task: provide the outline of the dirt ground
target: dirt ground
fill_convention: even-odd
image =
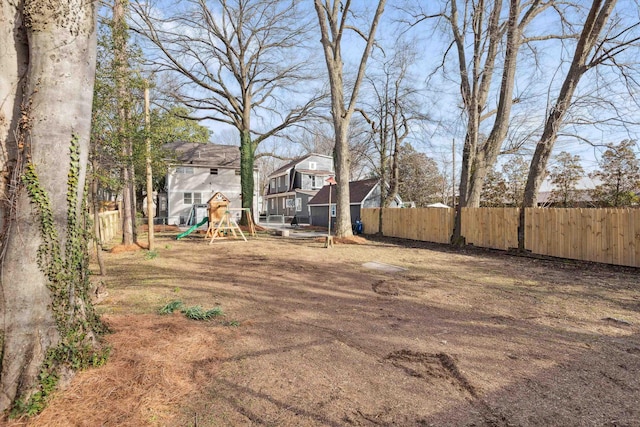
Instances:
[[[175,241],[171,233],[157,239],[157,257],[141,251],[105,254],[110,275],[102,278],[108,293],[97,307],[114,332],[105,337],[113,349],[108,365],[78,374],[66,390],[58,393],[41,415],[29,421],[13,421],[11,425],[58,426],[388,426],[640,426],[640,271],[559,260],[542,260],[480,250],[454,251],[448,247],[395,240],[358,240],[357,244],[338,244],[327,250],[319,240],[260,236],[247,242],[227,240],[208,245],[201,236]],[[174,299],[188,306],[221,307],[225,316],[207,322],[188,320],[182,314],[160,315],[158,309]],[[366,263],[392,264],[404,270],[393,272],[365,267]]]

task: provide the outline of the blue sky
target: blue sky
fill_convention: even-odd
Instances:
[[[409,28],[401,21],[409,19],[402,9],[418,6],[432,14],[442,6],[442,1],[418,1],[388,0],[384,17],[377,34],[380,49],[375,52],[375,56],[391,55],[399,36],[412,42],[417,52],[417,59],[412,69],[413,85],[419,90],[423,111],[432,117],[433,122],[421,127],[411,135],[410,140],[413,146],[441,163],[443,168],[450,169],[452,141],[456,140],[458,164],[461,156],[464,133],[464,119],[461,113],[456,56],[450,51],[440,73],[433,71],[441,64],[450,40],[448,31],[434,19]],[[532,49],[522,48],[515,94],[522,98],[522,102],[513,108],[513,133],[532,132],[528,145],[531,152],[536,141],[535,130],[542,127],[545,109],[554,101],[564,75],[573,44],[569,41],[537,43]],[[630,95],[616,95],[614,104],[628,123],[627,127],[576,125],[566,127],[557,143],[555,152],[569,151],[582,157],[585,169],[590,170],[596,166],[598,155],[604,150],[597,145],[638,137],[640,117],[638,106]],[[621,88],[621,78],[609,68],[604,68],[598,73],[590,71],[584,76],[579,88],[579,95],[584,97],[609,92],[609,87],[619,93]],[[356,69],[363,42],[351,32],[343,41],[346,75]],[[640,21],[637,2],[633,0],[619,0],[616,10],[624,23]],[[573,117],[577,119],[612,117],[612,109],[597,108],[586,102],[582,107],[573,110]],[[552,13],[539,17],[530,28],[529,32],[542,34],[557,27],[557,21]],[[207,125],[214,131],[214,142],[232,143],[234,131],[225,126],[208,121]],[[364,22],[376,6],[372,1],[358,0],[353,2],[353,9]],[[319,73],[326,74],[318,30],[318,42],[311,46]],[[637,47],[625,54],[624,61],[638,61],[640,53]],[[276,139],[266,143],[262,150],[276,149],[284,143]],[[574,137],[563,134],[574,133],[596,145],[590,145]],[[537,53],[536,64],[527,56],[533,49]],[[579,11],[568,17],[575,22],[580,22]],[[315,14],[311,1],[308,1],[308,14]],[[640,96],[636,85],[633,95]],[[315,16],[311,16],[310,22],[315,23]]]

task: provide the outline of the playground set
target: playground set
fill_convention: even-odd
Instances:
[[[210,238],[209,245],[217,238],[231,237],[238,239],[238,233],[245,242],[247,240],[244,234],[233,217],[232,212],[245,211],[249,225],[249,232],[251,236],[256,236],[255,226],[252,218],[250,209],[246,208],[229,208],[230,200],[220,192],[216,192],[207,203],[208,216],[204,217],[201,221],[194,225],[184,232],[179,234],[175,239],[179,240],[189,235],[208,222],[209,223],[207,231],[205,235],[205,239]]]

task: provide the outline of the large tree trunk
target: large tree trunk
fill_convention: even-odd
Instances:
[[[461,81],[461,91],[467,114],[467,130],[463,154],[460,187],[460,197],[452,239],[452,243],[464,243],[461,233],[461,220],[460,215],[462,207],[479,207],[485,179],[487,174],[494,166],[507,135],[512,105],[518,53],[523,41],[523,31],[533,18],[550,5],[550,3],[531,2],[527,6],[528,8],[520,20],[523,5],[528,4],[519,0],[509,0],[509,15],[506,23],[507,27],[506,48],[500,86],[498,104],[495,114],[495,120],[486,141],[481,142],[479,136],[481,122],[491,115],[485,111],[496,60],[502,38],[501,21],[502,2],[493,2],[485,35],[481,25],[484,19],[483,4],[479,3],[472,11],[474,26],[474,43],[472,72],[470,76],[466,66],[466,48],[463,35],[457,25],[458,15],[456,1],[451,2],[451,9],[454,39],[458,52]]]
[[[22,96],[22,77],[25,73],[28,65],[28,46],[26,34],[22,31],[18,31],[22,24],[21,5],[3,0],[0,3],[0,93],[2,97],[0,104],[0,142],[2,146],[0,153],[0,170],[2,174],[0,178],[0,193],[3,197],[0,201],[0,251],[4,251],[6,246],[6,237],[9,231],[11,206],[6,202],[12,180],[12,169],[17,157],[17,145],[14,132],[16,127],[11,124],[20,116],[20,100]],[[4,297],[0,299],[0,325],[2,333],[6,330],[5,314],[6,299]],[[7,397],[3,397],[4,392],[0,397],[0,410],[7,408]]]
[[[132,152],[132,143],[127,124],[130,118],[128,110],[129,106],[128,75],[129,71],[127,46],[128,42],[126,18],[126,11],[129,4],[128,0],[115,0],[113,6],[113,34],[114,56],[116,75],[115,83],[116,87],[116,98],[119,121],[118,126],[118,136],[122,157],[122,168],[121,175],[123,188],[122,193],[123,208],[121,213],[123,222],[122,233],[122,244],[130,245],[135,242],[135,210],[134,177],[133,168],[131,160]]]
[[[520,0],[510,0],[506,49],[498,103],[494,123],[487,139],[479,148],[474,160],[470,177],[466,207],[479,207],[484,181],[488,171],[495,165],[499,153],[507,134],[511,112],[517,57],[521,42],[521,37],[518,19],[520,12]],[[492,40],[489,56],[494,57],[493,50],[497,49],[497,43],[499,31],[498,18],[501,8],[497,2],[489,26],[489,33]],[[474,131],[478,131],[481,118],[481,108],[475,109],[476,121],[473,127]],[[483,108],[486,103],[488,91],[488,86],[480,95]]]
[[[85,245],[80,254],[73,252],[79,250],[76,222],[83,196],[87,161],[95,65],[95,6],[93,2],[28,0],[11,5],[2,1],[2,32],[1,57],[3,101],[10,104],[3,112],[2,145],[6,152],[15,153],[15,159],[2,165],[4,174],[14,174],[13,188],[4,188],[2,207],[6,233],[3,237],[2,282],[3,337],[2,374],[0,381],[0,411],[7,410],[18,397],[28,398],[39,387],[38,380],[45,359],[70,331],[85,333],[89,343],[94,336],[92,328],[77,330],[79,317],[93,314],[84,284],[73,281],[51,282],[60,277],[56,273],[74,272],[76,277],[83,276]],[[7,38],[7,30],[13,31],[13,37]],[[17,150],[13,137],[17,134]],[[24,93],[20,92],[24,81]]]
[[[253,207],[253,198],[255,185],[253,172],[255,159],[255,153],[256,147],[253,142],[249,130],[244,130],[240,132],[240,162],[241,184],[241,189],[242,209],[248,209],[252,214],[252,218],[254,218]],[[242,211],[241,224],[249,226],[246,211]]]
[[[536,147],[531,163],[528,177],[524,192],[523,206],[520,213],[520,223],[518,231],[519,248],[524,250],[524,208],[535,206],[539,189],[545,177],[548,162],[557,138],[558,131],[569,108],[575,91],[581,78],[589,69],[587,63],[589,56],[596,45],[599,36],[607,22],[617,0],[594,0],[588,16],[587,17],[574,53],[573,59],[553,108],[549,112],[545,122],[543,133]]]
[[[91,193],[91,200],[93,213],[94,229],[94,238],[96,253],[96,257],[99,267],[100,275],[105,276],[107,273],[106,266],[102,254],[102,234],[100,217],[99,213],[98,192],[98,178],[94,176],[90,183]],[[96,172],[96,167],[93,163],[93,171]]]
[[[379,0],[367,37],[367,43],[360,59],[360,63],[347,106],[345,106],[344,88],[343,65],[341,54],[341,43],[346,21],[346,17],[349,13],[350,1],[344,4],[336,0],[328,1],[314,0],[314,6],[318,16],[321,33],[321,40],[328,72],[331,95],[332,113],[335,135],[334,157],[337,183],[337,197],[336,210],[337,218],[335,234],[339,237],[345,237],[352,236],[349,183],[350,179],[350,156],[348,140],[348,131],[368,59],[372,49],[378,24],[384,10],[386,0]]]
[[[334,155],[337,185],[336,188],[336,216],[335,235],[339,237],[346,237],[352,235],[350,208],[350,190],[349,186],[350,176],[350,162],[348,135],[348,119],[338,118],[334,118],[334,123],[336,135],[336,144],[334,150]]]
[[[149,86],[145,80],[144,101],[145,129],[147,134],[145,138],[146,166],[146,189],[147,211],[148,241],[148,250],[152,252],[155,248],[154,229],[155,204],[153,194],[153,176],[151,152],[151,141],[150,134],[151,130],[150,125],[150,109]]]
[[[123,186],[122,193],[123,197],[122,210],[123,225],[122,230],[122,243],[125,245],[130,245],[134,243],[133,223],[134,219],[132,215],[132,210],[133,200],[131,188],[131,184],[132,180],[130,176],[130,168],[125,164],[122,169],[122,178]]]

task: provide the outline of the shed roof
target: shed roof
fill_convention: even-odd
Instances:
[[[357,181],[353,181],[349,183],[350,199],[350,204],[361,204],[364,200],[378,183],[378,179],[376,178]],[[308,203],[310,205],[327,205],[329,202],[329,185],[325,185]],[[332,186],[332,202],[335,202],[336,194],[335,186]]]

